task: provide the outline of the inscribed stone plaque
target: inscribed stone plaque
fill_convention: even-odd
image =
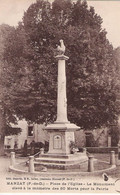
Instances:
[[[60,135],[55,135],[54,138],[53,142],[54,144],[54,149],[61,149],[62,143],[61,142],[62,140]]]

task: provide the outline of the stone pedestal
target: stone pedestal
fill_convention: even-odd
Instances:
[[[73,141],[73,142],[75,141],[74,132],[75,130],[79,128],[75,125],[71,123],[59,123],[61,124],[57,123],[52,124],[48,125],[45,129],[46,130],[49,132],[50,136],[49,145],[49,149],[48,154],[57,154],[57,155],[61,154],[65,155],[66,153],[66,155],[70,154],[70,142]]]

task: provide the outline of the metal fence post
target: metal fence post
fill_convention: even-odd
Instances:
[[[115,159],[115,151],[111,151],[110,154],[110,165],[115,165],[116,164]]]
[[[15,165],[15,152],[11,152],[11,154],[10,165],[13,166]]]
[[[94,170],[94,156],[92,155],[89,156],[88,165],[88,172],[93,172]]]
[[[29,156],[29,172],[32,173],[34,172],[34,156]]]

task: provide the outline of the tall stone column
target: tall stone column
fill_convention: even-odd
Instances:
[[[58,59],[58,85],[57,100],[57,121],[56,119],[55,123],[69,123],[68,119],[67,118],[67,104],[66,89],[66,69],[65,64],[66,60],[70,59],[67,56],[63,55],[58,55],[59,56],[56,56],[57,61]]]
[[[57,154],[62,155],[60,154],[66,155],[70,154],[70,143],[75,141],[74,132],[76,130],[80,128],[74,124],[69,122],[67,116],[67,103],[66,84],[66,60],[68,60],[70,58],[64,55],[65,50],[65,46],[63,42],[63,40],[60,40],[61,45],[57,47],[57,54],[59,54],[55,57],[58,62],[58,82],[57,101],[57,117],[56,121],[52,124],[48,124],[45,128],[49,133],[50,137],[49,142],[49,149],[48,153],[51,154]]]

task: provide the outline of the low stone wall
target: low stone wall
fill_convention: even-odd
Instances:
[[[87,152],[92,153],[110,153],[110,151],[115,151],[116,155],[118,152],[118,147],[86,147],[87,151]],[[84,148],[79,148],[80,151],[84,150],[82,149]]]

